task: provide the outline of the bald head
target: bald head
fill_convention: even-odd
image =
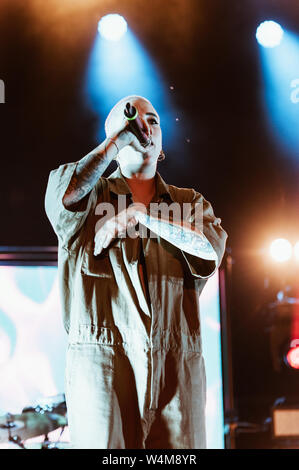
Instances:
[[[141,174],[141,173],[153,176],[155,174],[157,162],[162,146],[162,135],[159,116],[148,99],[137,95],[129,95],[118,101],[111,110],[106,119],[105,124],[105,128],[106,136],[114,140],[120,139],[120,143],[128,131],[128,122],[124,112],[127,103],[135,107],[138,111],[139,118],[145,128],[151,140],[151,144],[144,149],[133,134],[126,139],[131,142],[124,146],[122,144],[116,158],[123,174],[128,177],[136,173]]]
[[[125,107],[128,102],[132,105],[136,106],[138,109],[146,104],[147,108],[152,108],[153,112],[157,113],[148,99],[138,95],[130,95],[123,98],[116,103],[109,113],[106,119],[105,123],[105,127],[106,137],[112,134],[121,127],[126,119],[124,115],[124,111]]]

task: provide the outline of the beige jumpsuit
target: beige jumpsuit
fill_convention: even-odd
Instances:
[[[45,201],[46,213],[58,238],[58,267],[64,326],[68,334],[67,366],[65,378],[69,428],[73,446],[77,448],[122,449],[154,448],[199,449],[206,447],[205,422],[206,383],[204,360],[202,353],[199,296],[207,280],[215,271],[222,260],[227,236],[213,212],[211,205],[198,193],[192,189],[179,188],[165,183],[157,171],[155,202],[189,202],[193,205],[198,201],[203,204],[203,230],[218,256],[218,263],[203,260],[187,254],[161,238],[118,238],[97,257],[93,256],[95,228],[99,216],[94,213],[98,202],[110,202],[117,208],[118,195],[126,195],[128,205],[132,203],[130,190],[119,169],[107,178],[102,177],[87,197],[86,210],[73,212],[64,208],[62,199],[76,166],[76,162],[62,165],[50,172]],[[144,259],[148,297],[144,294],[138,273],[138,265]]]

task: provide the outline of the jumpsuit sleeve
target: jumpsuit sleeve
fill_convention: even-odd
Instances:
[[[194,224],[196,211],[199,206],[201,213],[201,229],[204,234],[212,246],[217,255],[218,260],[216,261],[205,260],[190,254],[183,251],[182,252],[191,273],[195,278],[206,279],[213,275],[220,265],[225,251],[226,241],[228,236],[226,232],[222,227],[220,218],[215,217],[213,209],[210,203],[200,194],[196,192],[195,198],[192,203],[192,208],[189,220],[191,226]]]
[[[93,203],[96,199],[96,185],[85,198],[80,206],[79,210],[72,210],[65,207],[62,201],[64,195],[69,184],[78,162],[61,164],[57,169],[52,170],[49,175],[45,198],[45,211],[49,220],[58,239],[62,246],[67,247],[70,240],[79,230],[83,225],[91,209]]]

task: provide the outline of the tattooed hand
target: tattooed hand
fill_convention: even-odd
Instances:
[[[124,124],[117,130],[117,131],[112,134],[107,136],[107,138],[112,140],[112,141],[116,143],[118,150],[120,150],[126,146],[131,146],[138,152],[143,153],[147,153],[148,150],[147,147],[143,147],[136,136],[131,132],[130,126],[127,120],[122,123]]]
[[[103,225],[97,232],[94,239],[95,246],[94,249],[94,255],[96,256],[101,253],[103,249],[107,248],[113,239],[118,238],[122,238],[128,235],[132,238],[136,238],[138,236],[138,232],[136,232],[135,227],[138,222],[136,215],[137,211],[139,213],[146,211],[145,207],[141,204],[136,203],[132,205],[120,212],[115,216],[106,221]]]

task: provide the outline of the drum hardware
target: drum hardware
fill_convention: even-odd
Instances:
[[[24,448],[24,446],[22,442],[20,437],[17,435],[12,436],[12,430],[14,431],[18,429],[24,428],[24,424],[20,421],[14,421],[13,416],[12,414],[8,413],[7,413],[2,421],[0,425],[0,429],[5,431],[3,432],[1,436],[0,440],[3,441],[7,440],[8,442],[12,442],[22,448]],[[7,439],[5,439],[5,436],[7,430]],[[6,422],[4,422],[5,420],[6,418]]]
[[[67,424],[65,395],[56,395],[58,396],[43,398],[39,403],[34,406],[30,406],[23,409],[21,414],[14,414],[8,413],[4,416],[0,417],[0,443],[12,443],[23,449],[26,448],[26,439],[34,438],[41,435],[45,435],[44,440],[41,444],[42,449],[62,448],[63,443],[59,443],[60,438]],[[53,431],[61,427],[61,431],[57,442],[49,441],[48,433]]]

